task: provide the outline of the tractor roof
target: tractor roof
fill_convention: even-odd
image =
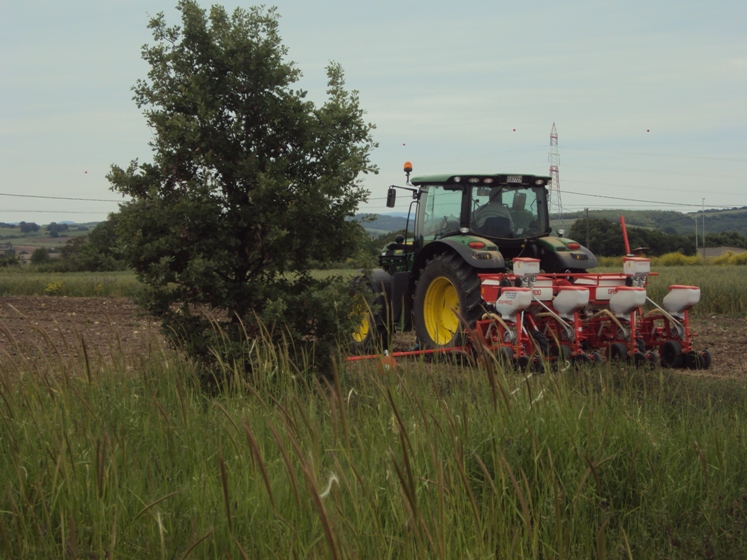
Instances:
[[[411,179],[412,185],[433,184],[473,184],[477,185],[502,184],[548,185],[552,179],[547,176],[542,176],[500,173],[498,174],[443,174],[418,176]]]

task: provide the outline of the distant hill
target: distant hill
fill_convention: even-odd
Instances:
[[[405,229],[407,220],[406,215],[396,214],[357,214],[355,217],[369,234],[375,236],[398,231]]]
[[[590,218],[600,218],[618,222],[621,215],[625,217],[625,222],[627,226],[657,229],[666,233],[675,233],[683,235],[693,234],[695,230],[695,221],[697,217],[699,230],[703,216],[702,212],[686,213],[664,210],[634,210],[615,209],[611,210],[590,210],[588,214]],[[707,233],[720,233],[730,231],[735,231],[743,236],[747,236],[747,207],[722,210],[705,210],[705,227]],[[564,213],[563,218],[567,230],[575,220],[584,218],[587,213],[581,211],[577,212]],[[551,216],[554,225],[559,216]]]

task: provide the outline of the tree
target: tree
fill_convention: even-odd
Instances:
[[[38,247],[40,248],[35,249],[32,254],[30,260],[31,264],[37,265],[47,263],[50,259],[49,253],[46,248],[42,247]]]
[[[119,218],[118,214],[110,214],[107,220],[96,225],[92,231],[86,236],[77,236],[70,239],[60,249],[59,269],[66,271],[107,271],[120,270],[125,268],[118,249],[115,229]]]
[[[210,339],[210,320],[198,308],[224,311],[228,322],[220,326],[239,347],[244,329],[254,338],[265,324],[275,343],[289,336],[299,353],[311,352],[310,343],[331,344],[340,329],[352,333],[352,298],[345,282],[335,275],[320,281],[311,276],[312,263],[334,261],[357,242],[358,228],[350,218],[367,195],[358,178],[361,173],[377,172],[369,159],[373,126],[364,122],[357,92],[345,90],[342,68],[334,62],[327,67],[327,101],[319,107],[306,99],[306,92],[292,87],[301,74],[292,62],[285,61],[286,51],[278,34],[277,11],[258,7],[227,13],[223,7],[213,6],[208,14],[193,1],[179,1],[182,26],[169,28],[162,13],[149,21],[155,43],[143,47],[143,58],[151,65],[147,80],[138,80],[133,96],[153,131],[153,163],[132,162],[126,169],[113,165],[108,177],[113,189],[133,199],[122,205],[117,229],[125,258],[147,287],[141,302],[196,356],[206,357],[218,351]]]
[[[40,226],[34,222],[28,223],[22,220],[19,224],[20,231],[23,233],[37,232],[40,228]]]
[[[50,232],[51,237],[58,237],[60,233],[68,230],[69,228],[68,224],[57,224],[56,222],[52,222],[46,226],[47,231]]]
[[[647,254],[657,256],[672,252],[681,252],[685,254],[692,254],[692,242],[685,236],[665,233],[659,230],[636,227],[627,227],[630,248],[649,247]],[[620,224],[606,219],[590,218],[588,222],[590,249],[598,256],[620,256],[625,254],[624,241]],[[587,220],[583,218],[575,221],[569,233],[570,237],[576,240],[585,241],[586,237]]]

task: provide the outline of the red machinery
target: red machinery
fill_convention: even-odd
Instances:
[[[466,338],[467,344],[458,347],[391,353],[392,357],[451,352],[473,353],[477,344],[520,369],[541,370],[547,361],[562,365],[599,364],[606,360],[614,362],[629,362],[638,367],[655,367],[658,361],[665,368],[707,369],[712,361],[708,350],[695,351],[688,312],[700,300],[700,288],[693,286],[673,285],[660,305],[648,298],[646,291],[650,269],[650,260],[642,257],[624,257],[622,273],[587,273],[548,274],[540,272],[538,259],[519,258],[513,259],[513,272],[481,274],[481,294],[485,311]],[[377,356],[353,356],[350,360],[373,358]],[[654,309],[644,313],[647,304]]]
[[[552,359],[579,364],[601,362],[603,356],[612,361],[629,361],[638,366],[655,366],[659,359],[662,366],[676,368],[707,369],[712,361],[708,350],[695,351],[687,311],[699,302],[700,293],[699,287],[673,285],[660,306],[647,297],[646,289],[650,268],[650,260],[642,257],[624,257],[622,273],[545,274],[539,271],[539,260],[515,258],[513,274],[481,274],[483,300],[489,310],[493,305],[499,316],[489,312],[482,318],[492,326],[478,325],[480,333],[492,332],[489,347],[505,349],[510,342],[515,359],[527,362],[532,355],[532,346],[526,340],[546,339]],[[509,301],[513,305],[510,309],[520,309],[521,323],[502,312]],[[515,294],[520,290],[532,295],[529,303]],[[655,309],[644,314],[644,306],[648,303]],[[530,336],[531,332],[538,332],[540,336]]]

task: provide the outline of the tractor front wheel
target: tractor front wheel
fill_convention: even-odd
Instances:
[[[430,349],[460,346],[465,343],[464,329],[473,327],[482,314],[480,281],[474,269],[457,254],[436,254],[421,271],[420,276],[416,284],[413,303],[413,322],[415,331],[421,347]]]

